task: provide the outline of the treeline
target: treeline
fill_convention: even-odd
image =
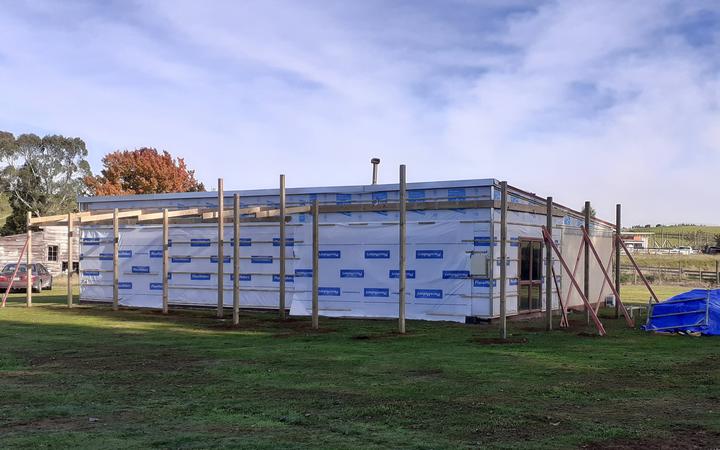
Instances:
[[[707,225],[701,225],[690,223],[679,223],[677,224],[655,224],[654,226],[650,224],[638,225],[633,226],[632,229],[643,229],[651,228],[674,227],[703,227]]]
[[[0,131],[0,187],[4,195],[0,197],[0,202],[8,202],[0,207],[0,212],[9,207],[9,215],[0,231],[0,235],[18,234],[26,231],[27,212],[36,217],[77,211],[77,196],[90,195],[124,195],[175,192],[205,191],[203,184],[197,181],[193,170],[189,170],[182,158],[173,158],[168,152],[146,147],[133,150],[119,150],[105,155],[102,160],[103,168],[99,175],[93,175],[87,159],[88,151],[85,143],[81,138],[56,135],[38,136],[34,134],[23,134],[16,136],[9,132]]]

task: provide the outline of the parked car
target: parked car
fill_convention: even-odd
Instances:
[[[710,254],[720,254],[720,246],[707,246],[703,249],[703,253]]]
[[[688,246],[681,246],[677,247],[677,253],[681,254],[682,255],[690,255],[694,252],[693,251],[692,247]]]
[[[32,292],[39,292],[43,289],[52,289],[53,281],[53,277],[44,265],[39,263],[32,264]],[[0,292],[4,292],[7,288],[11,281],[17,265],[16,263],[6,264],[0,273]],[[12,290],[26,290],[27,284],[27,264],[20,264],[18,271],[12,284]]]

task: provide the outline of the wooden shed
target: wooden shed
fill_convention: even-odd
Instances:
[[[67,254],[68,239],[66,226],[46,226],[41,229],[32,233],[32,261],[44,264],[53,275],[57,275],[67,270],[68,261]],[[20,253],[27,239],[27,234],[23,234],[4,236],[0,237],[0,266],[3,267],[7,264],[17,262]],[[76,237],[73,241],[73,255],[78,255],[78,242]],[[78,262],[76,256],[73,261],[73,270],[78,271]]]

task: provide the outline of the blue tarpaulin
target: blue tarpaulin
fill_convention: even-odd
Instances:
[[[647,324],[642,328],[648,331],[700,333],[706,335],[720,335],[720,289],[710,290],[696,289],[675,296],[660,303],[651,305]]]

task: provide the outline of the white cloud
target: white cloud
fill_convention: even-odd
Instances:
[[[539,4],[499,2],[476,5],[472,2],[410,4],[381,2],[216,2],[211,5],[175,1],[116,5],[115,10],[79,3],[71,11],[56,3],[14,5],[0,19],[0,128],[16,132],[54,132],[81,136],[90,144],[95,170],[103,153],[119,148],[154,146],[184,157],[209,186],[221,175],[230,189],[275,186],[280,171],[287,173],[289,186],[365,183],[368,179],[370,156],[382,157],[381,181],[394,182],[399,163],[407,163],[411,181],[495,177],[577,207],[589,198],[601,214],[611,218],[615,202],[625,203],[628,222],[720,222],[715,212],[705,206],[716,201],[710,184],[720,161],[720,84],[718,70],[720,8],[711,3],[562,1]]]

